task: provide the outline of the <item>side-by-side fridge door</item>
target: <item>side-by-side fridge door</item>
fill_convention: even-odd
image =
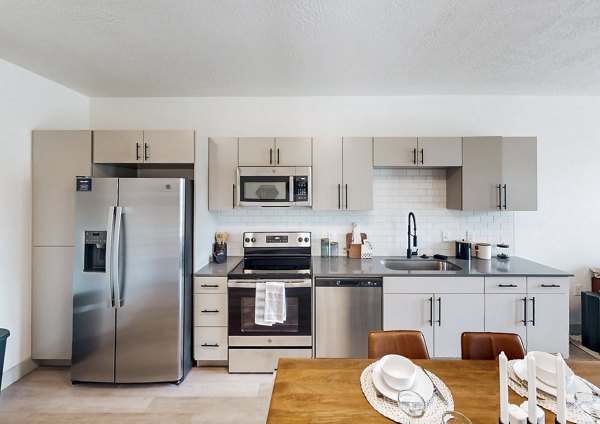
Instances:
[[[119,205],[122,209],[119,235],[120,243],[119,255],[120,273],[116,290],[120,299],[117,306],[115,383],[175,382],[183,378],[183,345],[184,279],[185,181],[178,178],[157,179],[145,178],[121,178],[119,184]]]
[[[83,180],[78,180],[76,186],[75,234],[73,270],[73,328],[71,380],[75,382],[114,382],[115,322],[114,288],[111,277],[114,273],[111,267],[111,255],[113,251],[113,238],[116,216],[119,212],[118,203],[118,178],[91,179]]]

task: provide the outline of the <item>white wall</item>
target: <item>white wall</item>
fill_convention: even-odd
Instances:
[[[538,212],[514,212],[514,254],[574,273],[573,283],[582,285],[584,290],[590,287],[589,266],[600,266],[597,244],[600,237],[600,221],[597,217],[600,206],[597,185],[600,175],[600,97],[462,96],[408,96],[404,97],[308,97],[284,98],[91,98],[91,128],[148,128],[189,128],[208,136],[299,136],[322,135],[367,136],[472,136],[477,135],[538,136]],[[579,323],[579,298],[571,297],[571,323]],[[202,249],[211,240],[199,240]],[[222,223],[220,215],[215,217],[217,225]]]
[[[18,370],[12,373],[31,357],[31,132],[35,129],[87,129],[89,125],[89,98],[0,59],[0,152],[0,196],[2,200],[0,208],[0,296],[0,327],[9,329],[11,334],[8,340],[4,368],[3,386],[10,384],[18,377]]]

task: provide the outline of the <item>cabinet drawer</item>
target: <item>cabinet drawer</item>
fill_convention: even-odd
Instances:
[[[194,326],[227,326],[227,294],[194,294]]]
[[[486,275],[485,280],[485,293],[526,293],[527,288],[526,277],[496,277],[492,276],[488,277]]]
[[[227,293],[227,277],[194,277],[194,293]]]
[[[194,327],[194,360],[228,360],[227,328],[226,327]]]
[[[383,293],[484,293],[484,277],[384,277],[383,282]]]
[[[527,292],[531,294],[532,293],[568,293],[570,280],[568,277],[527,277]]]

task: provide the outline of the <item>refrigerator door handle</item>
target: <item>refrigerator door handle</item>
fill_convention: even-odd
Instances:
[[[117,309],[122,306],[121,288],[119,272],[120,252],[120,240],[122,224],[122,207],[115,207],[114,244],[112,257],[114,260],[112,270],[114,289],[114,304]]]
[[[108,308],[114,308],[115,305],[113,293],[114,284],[112,271],[113,267],[112,258],[113,235],[114,227],[114,212],[115,207],[111,206],[108,210],[107,230],[106,251],[106,266],[107,286],[107,290]]]

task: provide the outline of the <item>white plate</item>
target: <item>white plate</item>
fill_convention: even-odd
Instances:
[[[573,394],[576,392],[584,392],[591,393],[591,389],[582,381],[576,375],[573,379],[571,384],[565,389],[568,394]],[[513,363],[513,369],[518,378],[526,382],[527,380],[527,363],[525,359],[521,360],[518,360]],[[556,387],[551,386],[543,382],[536,378],[536,388],[542,391],[551,395],[556,396],[557,392]]]
[[[429,400],[433,394],[433,387],[432,383],[421,367],[417,367],[414,385],[408,389],[413,390],[421,395],[425,401]],[[383,395],[393,400],[397,400],[397,398],[399,391],[392,388],[383,380],[381,368],[378,361],[373,368],[372,373],[372,379],[375,386]]]

